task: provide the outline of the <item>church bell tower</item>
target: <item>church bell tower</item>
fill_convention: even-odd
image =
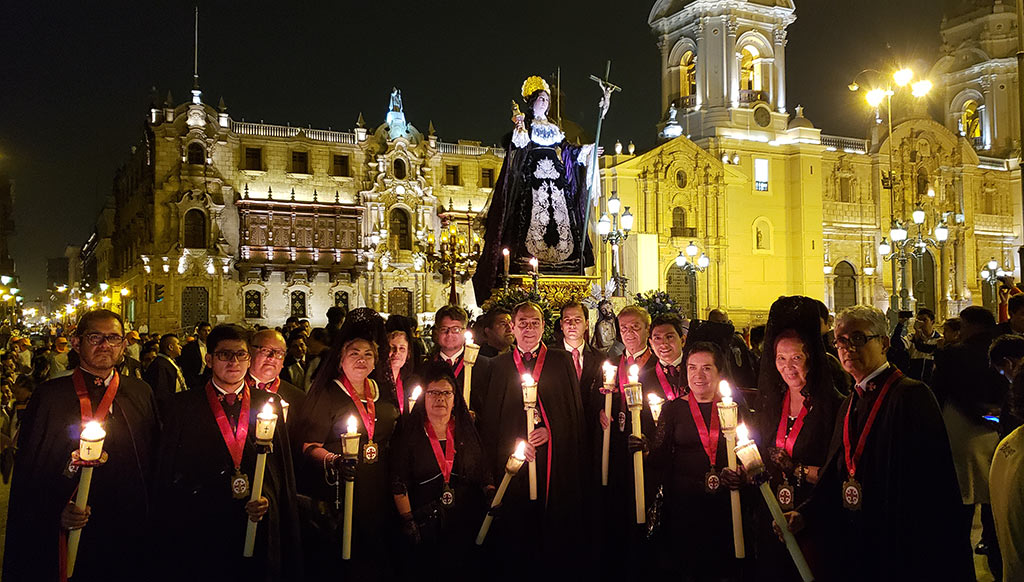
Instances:
[[[743,133],[755,139],[773,140],[775,133],[786,132],[788,120],[785,77],[785,52],[787,28],[795,19],[793,0],[657,0],[649,16],[649,24],[657,38],[661,54],[663,122],[659,127],[662,137],[667,139],[686,134],[695,140],[718,135],[733,136]]]

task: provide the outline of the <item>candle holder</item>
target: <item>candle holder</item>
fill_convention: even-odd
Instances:
[[[782,532],[784,541],[788,551],[800,575],[803,582],[812,582],[814,577],[793,534],[789,528],[786,518],[767,479],[760,478],[766,469],[762,458],[754,441],[748,438],[748,432],[745,425],[740,424],[736,430],[739,440],[735,448],[735,452],[745,467],[747,472],[759,485],[759,489],[766,503],[774,521]]]
[[[738,405],[732,398],[731,387],[727,381],[722,380],[719,385],[721,400],[717,404],[717,409],[719,416],[721,429],[726,441],[727,458],[728,468],[733,471],[737,471],[737,466],[735,449],[736,443],[736,429],[738,421]],[[732,519],[735,557],[741,559],[745,557],[745,543],[743,535],[742,516],[739,491],[731,490],[730,495],[731,515]]]
[[[643,396],[641,386],[637,380],[635,371],[631,369],[630,382],[623,387],[626,403],[631,413],[632,427],[632,436],[639,438],[642,437],[641,424],[641,412],[643,405]],[[643,451],[635,451],[633,455],[635,503],[636,507],[636,524],[642,524],[646,523],[646,514],[643,467]]]
[[[608,486],[610,441],[612,405],[612,395],[616,390],[617,386],[615,377],[616,375],[617,367],[606,361],[603,366],[604,372],[604,382],[600,391],[604,396],[604,412],[610,426],[603,429],[602,455],[602,486]]]
[[[351,560],[351,546],[354,488],[354,476],[345,476],[345,492],[343,522],[342,556],[343,560]],[[350,416],[347,425],[347,432],[341,435],[342,445],[342,456],[346,464],[354,465],[358,462],[359,450],[359,444],[361,436],[357,431],[355,418]]]
[[[526,418],[526,432],[527,440],[535,428],[536,422],[537,396],[537,385],[531,374],[522,374],[522,386],[524,406]],[[538,500],[537,481],[537,473],[536,458],[529,462],[529,490],[530,500]]]
[[[268,402],[257,416],[256,421],[255,440],[258,445],[271,445],[276,428],[278,417],[274,412],[272,405]]]
[[[80,468],[81,472],[75,499],[75,506],[79,509],[84,511],[87,505],[94,468],[103,464],[108,460],[108,454],[102,450],[106,434],[101,425],[95,421],[90,421],[84,426],[79,438],[79,449],[72,452],[72,465]],[[70,579],[73,575],[83,528],[70,530],[68,534],[66,560],[66,575]]]
[[[519,440],[516,448],[506,463],[505,468],[505,474],[491,503],[490,508],[478,533],[475,544],[479,546],[483,544],[494,518],[495,509],[500,505],[504,495],[511,480],[519,471],[523,466],[525,459],[525,441]]]
[[[275,432],[278,416],[274,412],[272,403],[268,402],[257,416],[255,437],[257,456],[250,502],[258,500],[262,497],[262,490],[265,474],[267,454],[272,451],[272,443]],[[249,558],[253,556],[257,522],[247,519],[246,535],[243,550],[243,557]]]

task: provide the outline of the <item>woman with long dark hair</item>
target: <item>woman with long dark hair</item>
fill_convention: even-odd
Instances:
[[[394,502],[401,517],[402,530],[415,555],[426,558],[443,554],[454,564],[467,568],[466,560],[472,556],[475,534],[485,514],[487,489],[493,489],[486,467],[481,441],[455,380],[447,366],[435,363],[426,367],[423,378],[424,390],[421,400],[404,420],[392,443],[390,454]],[[415,558],[409,562],[419,568],[423,561]]]
[[[788,511],[798,506],[807,498],[818,480],[820,468],[826,463],[837,414],[843,398],[835,387],[820,334],[817,301],[807,297],[793,296],[779,298],[771,307],[768,318],[758,386],[759,392],[754,437],[762,451],[771,485],[783,509]],[[771,518],[763,504],[756,504],[756,526],[758,580],[796,580],[799,576],[784,546],[773,532]]]
[[[394,532],[397,521],[391,491],[388,465],[389,447],[399,414],[398,410],[373,377],[381,362],[378,344],[384,333],[383,319],[371,310],[362,308],[353,311],[345,321],[306,399],[298,410],[289,430],[298,450],[296,457],[299,492],[310,496],[310,527],[306,535],[307,559],[312,579],[318,575],[336,576],[340,570],[362,580],[388,579],[393,572],[393,560],[388,559],[389,536]],[[340,561],[345,480],[353,478],[355,482],[352,547],[352,559],[345,564]],[[354,463],[342,456],[342,434],[347,433],[349,418],[354,418],[360,434],[358,457]]]

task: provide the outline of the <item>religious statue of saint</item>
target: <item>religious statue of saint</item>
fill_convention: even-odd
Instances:
[[[612,303],[609,300],[605,299],[600,301],[598,308],[598,317],[594,328],[594,332],[591,343],[594,348],[600,351],[608,352],[615,344],[621,340],[618,322],[615,316]]]
[[[390,99],[390,111],[401,112],[403,111],[402,99],[400,90],[396,88],[393,88]]]
[[[506,155],[491,198],[485,211],[485,242],[478,268],[473,279],[477,302],[481,303],[490,296],[503,261],[502,248],[510,250],[510,273],[528,272],[530,258],[538,259],[540,273],[579,275],[594,262],[592,246],[583,223],[588,200],[585,167],[590,161],[594,145],[570,145],[559,126],[547,117],[551,101],[550,86],[541,77],[533,76],[524,81],[521,93],[527,107],[525,113],[521,112],[517,103],[513,103],[513,130],[506,146]]]

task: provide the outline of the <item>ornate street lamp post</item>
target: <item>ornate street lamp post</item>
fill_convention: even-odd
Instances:
[[[999,303],[998,290],[997,286],[1001,278],[1008,274],[999,264],[994,258],[991,258],[980,273],[981,280],[989,284],[990,290],[991,304],[998,319],[998,309]]]
[[[897,304],[901,310],[911,310],[909,298],[907,263],[912,258],[921,262],[928,247],[936,248],[942,257],[945,243],[948,239],[949,229],[943,220],[933,230],[934,238],[924,236],[924,224],[927,214],[919,204],[912,213],[912,219],[917,228],[917,235],[913,238],[908,238],[908,230],[897,220],[890,230],[891,245],[884,237],[879,246],[879,252],[885,260],[892,264],[892,292],[890,305],[894,309]],[[896,289],[897,271],[897,262],[899,266],[899,277],[901,282],[898,294]],[[922,263],[918,262],[918,270],[921,271]]]
[[[625,297],[627,278],[621,275],[619,261],[621,244],[627,239],[633,227],[634,218],[630,211],[630,207],[626,206],[620,217],[621,202],[615,190],[607,201],[607,212],[602,215],[597,225],[597,230],[603,242],[610,245],[612,256],[612,280],[616,282],[613,297]]]

